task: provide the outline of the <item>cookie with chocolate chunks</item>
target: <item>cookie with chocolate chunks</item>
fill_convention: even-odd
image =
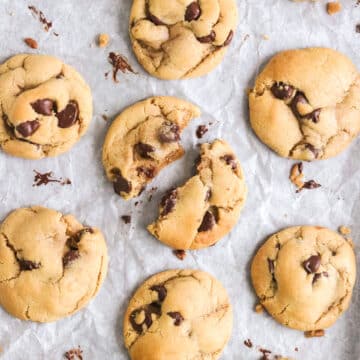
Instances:
[[[6,152],[14,156],[30,159],[37,159],[56,156],[68,151],[86,132],[92,117],[92,95],[89,87],[78,72],[55,57],[44,55],[32,55],[22,54],[12,57],[0,66],[0,147]]]
[[[169,270],[152,276],[139,287],[130,301],[124,317],[123,333],[125,345],[129,353],[130,358],[134,360],[182,359],[219,359],[231,335],[233,318],[232,308],[226,291],[219,281],[206,272],[194,270]]]
[[[180,136],[183,130],[192,119],[200,115],[200,110],[191,103],[174,97],[152,97],[128,107],[115,120],[108,131],[103,148],[103,163],[108,179],[113,183],[114,191],[126,200],[138,196],[160,171],[169,164],[183,156],[184,152],[180,142]]]
[[[180,79],[198,77],[206,74],[213,70],[223,59],[234,37],[238,19],[236,0],[213,0],[199,1],[195,0],[175,1],[153,0],[134,0],[130,16],[130,36],[134,52],[139,62],[147,72],[156,77],[163,79]]]
[[[344,55],[334,50],[326,48],[307,48],[280,52],[272,58],[257,78],[254,87],[249,93],[250,120],[252,128],[260,140],[281,156],[294,159],[308,161],[325,159],[333,157],[345,150],[360,132],[360,75],[354,64]]]
[[[200,158],[197,168],[197,174],[188,180],[184,185],[165,194],[160,204],[159,218],[153,223],[148,226],[149,232],[163,243],[175,249],[183,249],[183,250],[204,248],[213,245],[231,231],[237,222],[242,208],[246,200],[247,190],[243,173],[239,162],[230,146],[224,140],[217,140],[212,143],[201,144]]]
[[[82,309],[98,292],[103,282],[107,272],[108,261],[106,244],[102,233],[96,228],[83,227],[72,215],[64,215],[54,210],[37,206],[29,208],[21,208],[14,211],[0,224],[0,305],[12,315],[23,320],[42,322],[51,322],[68,316]]]
[[[315,226],[298,226],[285,229],[273,235],[262,245],[253,259],[251,267],[251,276],[253,285],[261,304],[275,320],[286,326],[303,331],[313,331],[327,328],[333,325],[350,304],[356,275],[356,265],[354,251],[350,243],[339,234],[327,228]]]

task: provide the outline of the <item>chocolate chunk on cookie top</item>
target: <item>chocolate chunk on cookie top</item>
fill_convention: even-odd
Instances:
[[[63,63],[58,58],[42,55],[31,55],[21,54],[13,57],[0,66],[0,147],[6,152],[12,155],[29,159],[37,159],[56,156],[69,150],[85,133],[92,117],[92,97],[90,89],[81,76],[71,67]]]
[[[205,272],[193,270],[170,270],[154,275],[141,285],[135,293],[130,302],[124,317],[123,333],[125,345],[132,360],[187,359],[210,359],[215,360],[219,358],[231,335],[233,318],[231,305],[227,294],[221,283],[209,274]]]
[[[8,216],[0,226],[0,305],[11,314],[19,319],[41,322],[51,322],[70,315],[80,310],[95,296],[103,282],[107,272],[108,261],[106,244],[103,236],[99,230],[83,226],[71,215],[65,215],[53,210],[37,206],[35,207],[17,209]]]
[[[342,152],[360,132],[360,78],[358,70],[348,58],[335,50],[324,48],[308,48],[281,52],[274,56],[257,78],[254,87],[249,94],[250,119],[253,130],[262,141],[281,156],[294,159],[310,161],[331,158]]]
[[[103,163],[108,179],[113,183],[114,191],[125,199],[129,199],[138,196],[149,182],[167,165],[181,157],[184,151],[180,143],[180,137],[181,133],[191,120],[200,115],[199,109],[190,103],[174,97],[153,97],[128,107],[115,120],[108,131],[103,148]]]
[[[217,140],[210,144],[206,143],[201,146],[200,160],[197,166],[197,174],[180,187],[172,190],[165,194],[160,204],[159,218],[152,224],[148,226],[148,230],[157,238],[167,245],[175,249],[199,249],[213,245],[228,233],[234,227],[237,222],[246,199],[247,190],[243,173],[239,162],[230,146],[224,140]]]
[[[130,35],[134,52],[140,63],[148,73],[162,79],[181,79],[202,76],[214,69],[222,60],[234,36],[238,18],[236,0],[191,0],[175,1],[153,0],[134,0],[130,17]]]
[[[279,322],[288,327],[304,331],[313,331],[330,327],[348,307],[350,303],[356,275],[356,268],[355,255],[351,244],[339,234],[326,228],[313,226],[300,226],[285,229],[271,236],[260,248],[252,261],[251,270],[251,278],[257,295],[263,307]]]

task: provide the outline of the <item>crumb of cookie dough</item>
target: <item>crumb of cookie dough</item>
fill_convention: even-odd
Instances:
[[[337,1],[332,1],[334,2],[328,2],[326,6],[327,6],[327,12],[329,15],[333,15],[341,11],[342,7],[341,3]]]
[[[256,305],[255,308],[255,312],[259,314],[263,313],[264,309],[262,305],[260,303]]]
[[[106,47],[109,43],[110,39],[110,36],[109,35],[105,33],[101,33],[100,35],[99,33],[98,40],[98,46],[102,48]]]
[[[289,178],[294,185],[298,188],[300,189],[301,188],[304,186],[304,182],[302,181],[304,176],[302,172],[303,172],[303,163],[301,162],[293,165],[290,171],[290,175]]]
[[[178,259],[183,261],[185,258],[187,254],[186,253],[184,250],[173,250],[173,253]]]
[[[83,352],[80,347],[69,350],[64,354],[64,358],[67,360],[83,360]]]
[[[343,235],[347,235],[351,234],[351,229],[348,227],[343,225],[339,227],[339,232]]]
[[[30,48],[34,49],[38,49],[38,44],[36,40],[32,38],[25,38],[24,41]]]
[[[320,329],[318,330],[305,331],[304,334],[306,338],[318,337],[322,337],[325,336],[325,330]]]
[[[270,38],[267,34],[263,34],[262,36],[263,40],[270,40]]]

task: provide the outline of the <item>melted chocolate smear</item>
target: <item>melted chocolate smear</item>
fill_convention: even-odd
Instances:
[[[321,187],[321,184],[319,184],[313,180],[308,180],[310,181],[305,182],[302,188],[298,189],[297,192],[299,192],[303,190],[304,189],[308,189],[310,190],[315,189]]]
[[[66,266],[80,257],[80,254],[78,250],[69,250],[63,257],[63,266],[66,267]]]
[[[113,78],[114,82],[118,83],[117,76],[118,72],[120,71],[123,73],[129,72],[135,74],[137,74],[136,73],[128,62],[128,61],[125,57],[120,54],[112,52],[110,52],[108,58],[108,59],[110,63],[113,67]]]
[[[231,42],[233,38],[234,34],[233,30],[231,30],[228,35],[228,36],[223,45],[224,46],[228,46]]]
[[[232,170],[235,170],[237,168],[237,164],[235,158],[232,154],[227,154],[220,158],[220,159],[225,161],[227,165],[231,166]]]
[[[159,138],[160,142],[165,143],[167,143],[176,142],[180,140],[180,129],[178,125],[169,121],[165,121],[167,122],[164,122],[159,130]]]
[[[174,319],[174,325],[176,326],[180,326],[183,321],[184,321],[184,319],[180,312],[168,312],[167,315]]]
[[[79,111],[79,109],[77,103],[73,101],[70,101],[64,110],[63,110],[55,115],[58,119],[58,126],[61,128],[68,128],[74,125],[78,119]]]
[[[215,226],[216,222],[216,220],[214,214],[209,211],[207,211],[204,216],[201,224],[199,228],[198,227],[198,232],[204,232],[209,231]]]
[[[152,145],[140,142],[134,146],[135,151],[142,157],[148,159],[152,157],[148,154],[154,153],[155,149]]]
[[[16,125],[16,130],[24,137],[28,137],[35,133],[38,129],[40,126],[40,124],[38,120],[34,120],[32,121],[28,121],[24,122],[17,126]]]
[[[31,104],[31,105],[35,112],[42,115],[48,116],[52,115],[53,111],[56,106],[54,107],[54,103],[52,100],[48,99],[40,99],[32,103]]]
[[[167,294],[167,290],[165,286],[163,285],[154,285],[150,287],[150,290],[154,291],[158,293],[158,299],[161,303],[162,302],[165,300]]]
[[[18,263],[19,261],[20,271],[31,271],[37,269],[38,269],[42,266],[41,265],[40,263],[36,263],[28,260],[20,259],[19,258]]]
[[[321,264],[321,257],[318,255],[313,255],[303,262],[303,266],[306,271],[308,274],[315,273],[316,273],[319,268]]]
[[[197,38],[198,41],[202,43],[211,43],[215,40],[216,36],[216,35],[215,31],[212,30],[210,34],[206,36],[200,37]]]
[[[195,2],[190,3],[187,8],[185,14],[185,21],[189,21],[188,22],[196,20],[201,16],[201,9],[199,4],[198,1],[193,1]]]
[[[282,82],[277,82],[279,83],[275,83],[271,88],[271,91],[274,96],[278,99],[283,100],[288,100],[293,96],[295,89],[290,85],[288,85]]]
[[[136,168],[138,175],[139,176],[144,175],[146,178],[151,179],[155,177],[155,168],[153,167],[149,167],[141,166],[137,168]]]
[[[161,207],[163,208],[161,214],[161,216],[165,216],[171,212],[174,208],[177,200],[177,191],[178,190],[175,189],[171,190],[162,198],[161,203]]]
[[[38,10],[35,6],[31,5],[27,7],[32,13],[35,18],[39,18],[38,19],[43,26],[44,30],[47,31],[52,27],[52,22],[47,20],[47,19],[42,11]]]
[[[116,168],[115,168],[111,171],[115,176],[115,178],[113,186],[114,186],[114,191],[119,195],[121,195],[121,192],[130,193],[132,189],[132,184],[123,177],[120,170]]]
[[[54,177],[53,176],[53,172],[51,172],[41,173],[35,170],[32,171],[35,173],[33,187],[35,186],[39,186],[46,185],[50,183],[58,183],[63,186],[66,185],[70,185],[72,184],[71,180],[67,178],[65,179],[60,178],[58,179]]]
[[[206,125],[199,125],[196,131],[196,134],[197,138],[201,139],[204,135],[204,134],[208,132],[208,127],[207,129]]]

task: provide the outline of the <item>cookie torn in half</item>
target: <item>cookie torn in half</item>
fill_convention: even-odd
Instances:
[[[184,151],[180,143],[180,135],[183,130],[193,118],[200,116],[200,110],[191,103],[174,97],[153,97],[137,103],[124,110],[115,120],[108,131],[103,148],[103,164],[108,178],[113,184],[115,192],[127,200],[138,196],[149,182],[166,166],[182,156]]]
[[[197,167],[197,174],[187,181],[183,186],[169,191],[163,198],[160,205],[160,214],[158,219],[147,227],[151,234],[167,245],[175,249],[199,249],[213,245],[228,233],[237,222],[246,199],[247,189],[243,173],[239,162],[230,146],[224,140],[215,140],[212,144],[206,143],[201,145],[200,161]]]

